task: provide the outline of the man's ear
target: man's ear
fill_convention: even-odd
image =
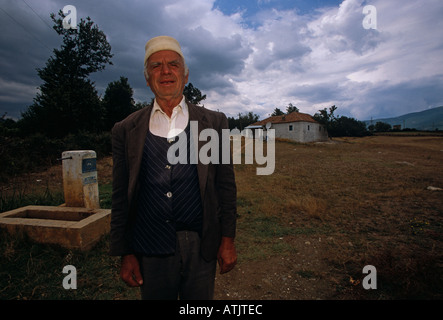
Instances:
[[[146,76],[145,74],[145,79],[147,87],[150,87],[148,79],[147,80]]]

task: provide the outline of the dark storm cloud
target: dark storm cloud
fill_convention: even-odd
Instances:
[[[309,10],[304,2],[286,0],[283,7],[273,0],[265,6],[255,6],[252,15],[231,9],[228,15],[217,9],[219,2],[208,0],[159,0],[103,1],[78,0],[69,2],[76,7],[78,20],[89,16],[107,36],[114,55],[112,59],[113,65],[100,72],[91,75],[98,91],[102,96],[107,85],[123,76],[128,77],[136,101],[149,101],[153,95],[146,85],[143,73],[144,45],[153,36],[169,35],[178,39],[183,48],[190,71],[190,81],[208,96],[205,105],[232,115],[256,109],[265,114],[290,102],[302,107],[301,111],[314,112],[332,102],[340,106],[340,113],[363,119],[373,116],[394,115],[443,104],[442,89],[442,36],[437,24],[443,11],[441,1],[414,2],[374,0],[370,2],[378,9],[378,30],[367,30],[362,27],[364,0],[343,0],[339,6],[331,0],[314,10]],[[63,0],[4,0],[0,5],[0,117],[5,113],[16,118],[31,104],[41,82],[35,69],[44,67],[54,48],[60,48],[61,39],[53,29],[49,14],[58,12],[68,3]]]
[[[222,90],[228,90],[234,94],[235,90],[231,82],[228,80],[227,75],[236,76],[240,75],[245,66],[245,60],[252,51],[246,44],[242,43],[242,38],[238,35],[233,35],[229,37],[216,37],[207,30],[199,26],[198,28],[184,32],[179,36],[182,41],[182,45],[190,71],[190,81],[195,83],[197,86],[207,90],[216,88]]]
[[[302,100],[310,101],[315,104],[320,103],[324,101],[328,101],[333,100],[340,101],[348,98],[344,94],[343,88],[337,83],[333,84],[329,83],[317,83],[312,85],[299,85],[301,86],[294,85],[293,89],[288,93],[290,96],[294,96]]]
[[[361,106],[366,106],[373,111],[368,114],[374,118],[393,117],[407,113],[419,111],[427,109],[431,107],[441,106],[443,99],[443,76],[439,77],[433,77],[423,78],[419,80],[414,80],[393,85],[379,85],[373,88],[366,95],[361,97]]]
[[[188,27],[192,17],[174,16],[167,7],[177,1],[83,1],[72,1],[77,10],[77,21],[89,16],[107,36],[114,55],[112,59],[113,65],[107,66],[105,70],[91,75],[99,93],[103,94],[108,83],[117,80],[122,76],[128,77],[129,81],[135,92],[134,99],[142,101],[149,101],[152,95],[144,80],[143,69],[144,46],[147,40],[157,35],[170,35],[177,38],[183,46],[191,72],[190,80],[198,87],[207,90],[218,89],[222,92],[236,93],[235,88],[228,78],[229,74],[239,75],[244,67],[244,60],[251,50],[244,46],[239,35],[227,35],[223,37],[217,37],[202,27],[194,28]],[[51,28],[53,24],[49,16],[51,12],[56,13],[66,5],[65,1],[40,1],[38,6],[33,2],[14,1],[8,0],[2,7],[15,21],[2,12],[1,28],[9,31],[0,34],[0,65],[2,69],[0,77],[4,86],[0,87],[1,110],[7,111],[9,116],[16,117],[30,105],[41,82],[35,69],[44,67],[54,48],[60,48],[61,38]],[[196,12],[196,17],[205,12]],[[25,4],[30,3],[31,8]]]

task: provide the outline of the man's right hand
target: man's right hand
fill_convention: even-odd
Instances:
[[[123,256],[121,261],[120,276],[125,283],[129,286],[133,287],[137,287],[143,284],[143,280],[140,272],[140,268],[138,260],[135,255],[130,254]]]

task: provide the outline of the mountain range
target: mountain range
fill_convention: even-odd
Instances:
[[[378,122],[382,122],[390,124],[392,126],[397,125],[401,125],[401,129],[407,128],[421,130],[429,130],[433,131],[437,129],[439,130],[443,130],[443,106],[440,106],[422,111],[405,114],[397,117],[377,119],[367,120],[364,121],[368,127],[371,124],[375,125]]]

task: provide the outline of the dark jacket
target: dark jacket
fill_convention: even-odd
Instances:
[[[149,122],[152,106],[151,105],[133,113],[121,122],[116,123],[112,131],[113,171],[112,209],[111,218],[110,247],[110,255],[123,255],[132,253],[130,244],[132,225],[134,223],[137,212],[137,195],[139,187],[138,180],[144,143],[149,127]],[[204,129],[211,128],[218,132],[219,140],[219,153],[220,159],[219,164],[203,164],[199,161],[197,165],[203,212],[203,223],[201,247],[201,253],[204,259],[209,261],[216,258],[222,236],[235,238],[236,224],[236,187],[232,159],[229,164],[222,164],[222,141],[222,129],[228,129],[227,117],[222,113],[195,106],[187,102],[189,110],[189,120],[198,122],[198,134]],[[198,150],[208,142],[206,141],[198,141]]]

